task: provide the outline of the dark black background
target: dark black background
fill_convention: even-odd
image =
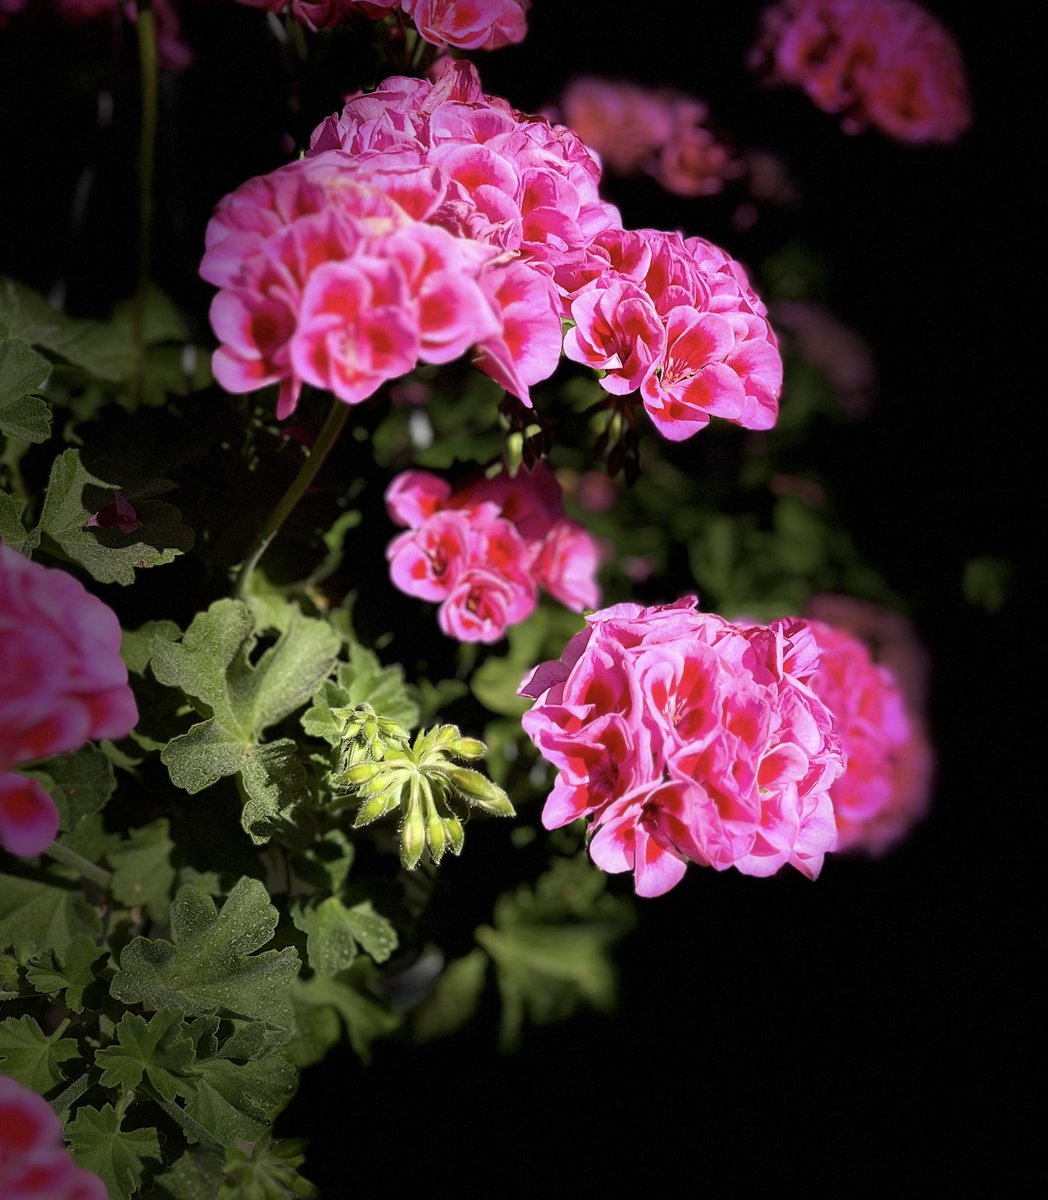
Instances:
[[[908,599],[934,662],[931,719],[939,756],[934,809],[910,840],[882,862],[832,859],[814,886],[795,873],[764,881],[695,870],[670,895],[644,903],[640,927],[620,949],[622,1000],[618,1015],[528,1031],[516,1057],[496,1054],[491,1011],[461,1040],[424,1047],[379,1043],[370,1070],[341,1054],[312,1069],[279,1129],[312,1140],[308,1172],[327,1197],[403,1192],[458,1180],[472,1195],[686,1192],[749,1194],[770,1185],[856,1196],[927,1187],[935,1194],[1018,1194],[1033,1182],[1034,1110],[1020,1100],[1036,1046],[1033,1016],[1037,777],[1031,752],[1040,737],[1035,705],[1024,689],[1040,637],[1018,594],[1025,548],[1040,530],[1025,491],[1044,383],[1042,313],[1032,300],[1033,47],[1016,5],[928,5],[958,37],[970,74],[976,123],[956,146],[903,147],[871,133],[850,138],[797,92],[758,90],[743,65],[762,5],[748,2],[679,4],[536,0],[526,44],[477,58],[487,90],[534,110],[579,72],[624,77],[699,93],[727,131],[784,155],[806,192],[802,234],[832,264],[829,303],[876,347],[881,401],[869,421],[841,435],[836,473],[842,515],[869,558]],[[99,313],[133,288],[132,123],[117,92],[115,128],[100,136],[88,88],[77,89],[85,53],[46,22],[32,35],[0,32],[0,269],[48,291],[63,276],[71,309]],[[165,197],[157,276],[203,323],[209,291],[194,278],[210,204],[248,177],[285,161],[276,133],[286,120],[271,45],[255,12],[218,2],[192,6],[186,22],[198,45],[198,66],[165,84],[160,176]],[[622,194],[624,220],[714,236],[700,201],[674,201],[638,186]],[[1015,586],[1003,610],[991,615],[962,601],[963,563],[985,553],[1015,562]],[[73,188],[92,159],[100,172],[80,227],[69,225]],[[336,104],[319,86],[298,119],[306,126]]]

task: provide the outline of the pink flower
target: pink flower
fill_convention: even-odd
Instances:
[[[808,618],[808,622],[820,647],[820,665],[812,679],[812,688],[834,713],[847,757],[847,770],[831,791],[840,847],[879,855],[898,842],[925,813],[929,801],[933,760],[920,708],[914,707],[917,695],[910,700],[891,666],[872,657],[868,644],[853,631]],[[822,607],[848,616],[846,597],[824,598]],[[860,620],[871,607],[855,601]],[[888,626],[906,623],[891,621],[892,614],[882,613]],[[896,643],[896,656],[904,643]]]
[[[567,606],[578,610],[598,603],[599,548],[582,527],[564,517],[559,486],[547,466],[539,464],[531,470],[480,480],[455,491],[444,481],[424,471],[409,471],[394,479],[385,496],[391,519],[408,528],[387,546],[392,582],[404,593],[442,604],[437,617],[443,631],[459,640],[493,642],[502,637],[508,627],[525,619],[535,607],[540,586]]]
[[[450,44],[462,49],[495,49],[522,41],[526,35],[526,14],[531,0],[401,0],[401,7],[413,20],[423,38],[434,44]]]
[[[106,1190],[101,1180],[91,1172],[76,1166],[62,1140],[61,1123],[47,1102],[39,1095],[23,1087],[10,1077],[0,1075],[0,1194],[7,1200],[106,1200]]]
[[[142,522],[138,520],[137,513],[133,506],[119,491],[110,503],[94,514],[85,523],[83,528],[114,528],[123,533],[130,533],[142,528]]]
[[[908,0],[782,0],[764,12],[761,38],[752,55],[753,65],[763,70],[770,81],[802,87],[816,105],[827,112],[843,114],[843,128],[854,133],[871,124],[896,140],[913,143],[956,141],[970,123],[971,115],[962,60],[955,42],[931,14]]]
[[[536,701],[522,723],[542,755],[558,769],[558,777],[542,815],[548,829],[585,816],[590,823],[590,855],[605,871],[634,871],[637,893],[659,895],[679,882],[688,861],[762,876],[789,864],[814,879],[837,836],[828,791],[843,769],[843,758],[830,713],[808,685],[819,660],[814,638],[802,621],[778,621],[766,627],[741,625],[695,611],[693,596],[672,604],[647,608],[624,603],[591,615],[587,629],[570,641],[560,661],[540,664],[519,690]]]
[[[29,561],[0,543],[0,841],[12,852],[27,857],[43,852],[56,836],[58,820],[53,802],[38,784],[10,771],[14,767],[75,750],[89,740],[124,737],[137,722],[137,710],[120,654],[121,630],[113,612],[70,575]]]

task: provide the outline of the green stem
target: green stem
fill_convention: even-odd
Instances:
[[[54,842],[46,852],[50,857],[61,864],[77,871],[86,878],[108,891],[112,878],[112,873],[91,862],[67,846],[59,842]]]
[[[137,16],[137,38],[141,80],[141,123],[139,157],[139,218],[138,279],[133,327],[133,336],[136,355],[134,394],[136,403],[141,400],[145,370],[145,326],[150,270],[154,199],[155,152],[158,102],[158,70],[155,23],[151,0],[136,0]]]
[[[62,1119],[76,1102],[92,1085],[93,1081],[89,1075],[85,1074],[77,1078],[57,1096],[49,1101],[52,1108]]]
[[[234,591],[235,597],[242,600],[246,598],[249,579],[270,544],[313,481],[349,417],[349,406],[336,398],[325,422],[310,452],[290,486],[272,511],[256,538],[248,555],[239,571]]]
[[[209,1130],[191,1116],[182,1108],[174,1103],[163,1098],[153,1088],[146,1086],[141,1089],[174,1120],[178,1123],[189,1137],[213,1149],[223,1149],[222,1143],[211,1134]]]

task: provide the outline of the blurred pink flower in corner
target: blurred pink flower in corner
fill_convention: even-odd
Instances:
[[[847,769],[831,790],[841,849],[880,854],[895,845],[925,813],[929,802],[934,759],[925,727],[924,708],[928,669],[927,656],[906,620],[898,615],[845,596],[818,596],[810,603],[806,617],[819,646],[820,664],[811,682],[812,689],[834,714],[847,758]]]
[[[780,300],[773,303],[770,315],[777,330],[786,332],[802,357],[824,374],[848,415],[855,418],[866,416],[876,401],[876,373],[872,349],[862,336],[842,322],[830,309],[816,302],[804,300]]]
[[[115,614],[68,573],[31,562],[0,542],[0,844],[16,855],[33,856],[46,850],[57,834],[58,814],[50,795],[36,782],[11,769],[77,749],[89,740],[124,737],[139,719],[134,697],[127,683],[127,669],[120,655],[121,631]]]
[[[963,62],[956,43],[935,17],[910,0],[781,0],[764,11],[760,39],[751,54],[751,64],[772,82],[799,86],[821,110],[842,115],[842,128],[853,134],[871,125],[892,138],[907,143],[954,142],[968,127],[972,119]]]
[[[93,1173],[76,1165],[62,1140],[62,1128],[58,1117],[43,1098],[7,1076],[0,1076],[0,1195],[6,1200],[106,1200],[107,1193],[102,1181]]]

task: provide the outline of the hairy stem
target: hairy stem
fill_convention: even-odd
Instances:
[[[245,599],[250,577],[272,541],[288,517],[312,483],[349,417],[349,406],[336,398],[311,450],[291,484],[269,516],[256,538],[248,555],[239,571],[234,592],[236,598]]]
[[[55,841],[45,853],[57,862],[78,872],[85,878],[108,891],[112,878],[111,872],[91,862],[64,844]]]

